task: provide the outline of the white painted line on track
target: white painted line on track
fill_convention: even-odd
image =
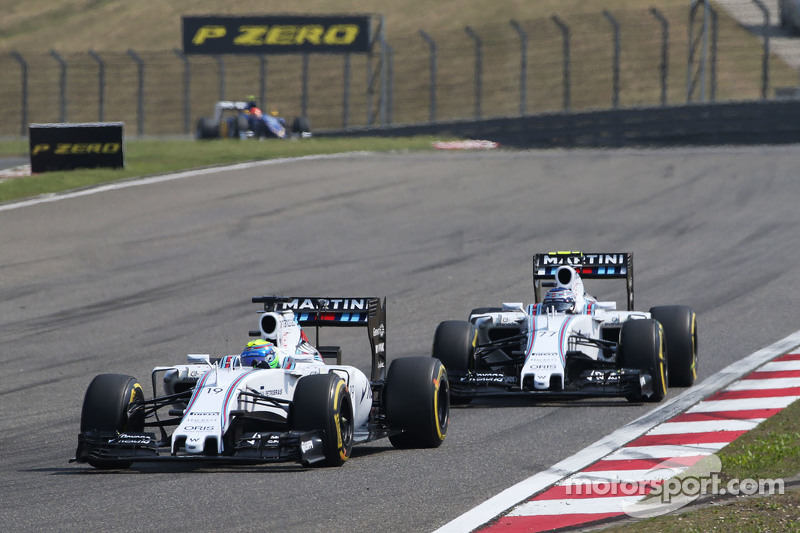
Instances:
[[[786,353],[800,344],[800,329],[784,338],[737,361],[695,386],[577,453],[563,460],[545,471],[540,472],[512,486],[436,530],[434,533],[461,533],[473,531],[524,500],[612,453],[619,450],[623,445],[644,434],[659,424],[681,413],[711,394],[721,389],[779,355]],[[757,399],[741,400],[724,400],[716,402],[703,402],[710,404],[723,404],[707,411],[716,411],[743,408],[723,406],[732,402],[747,402],[746,406],[757,403]],[[725,443],[704,443],[700,446],[669,446],[669,448],[690,449],[696,453],[700,447],[709,449],[711,453],[729,444]],[[773,397],[769,407],[778,407]],[[788,406],[795,397],[786,397]],[[754,406],[748,409],[759,408]]]
[[[762,367],[759,371],[760,372],[791,371],[796,370],[800,370],[800,361],[776,361],[768,363]]]
[[[708,455],[714,453],[729,444],[729,442],[720,442],[716,443],[711,443],[672,445],[658,445],[621,448],[607,456],[604,460],[627,460],[642,459],[661,458],[668,459],[680,457],[688,457],[700,455]]]
[[[675,475],[688,469],[689,466],[678,467],[673,466],[668,468],[653,468],[633,470],[595,471],[578,473],[572,476],[562,484],[563,486],[589,484],[602,482],[615,483],[619,483],[649,481],[659,481],[671,478]]]
[[[719,442],[715,443],[694,443],[675,445],[658,445],[621,448],[605,458],[607,460],[621,460],[642,459],[661,458],[666,460],[681,457],[689,457],[701,455],[708,455],[716,452],[731,443],[729,442]]]
[[[508,514],[508,516],[553,515],[560,515],[572,513],[577,504],[576,500],[572,499],[566,499],[562,500],[545,500],[528,502],[521,505]],[[641,499],[640,496],[624,496],[620,497],[611,497],[589,498],[579,500],[580,504],[581,514],[589,514],[618,512],[623,506],[632,504]]]
[[[755,398],[709,401],[703,402],[689,409],[687,413],[730,411],[749,409],[785,408],[799,398],[800,396],[782,396],[780,397]]]
[[[6,211],[43,203],[54,202],[76,197],[87,196],[104,192],[188,178],[203,175],[255,168],[294,162],[310,161],[326,159],[334,159],[347,157],[368,155],[372,152],[345,152],[347,153],[324,154],[285,158],[280,158],[264,160],[178,172],[174,173],[143,178],[120,181],[92,187],[71,192],[42,195],[26,200],[0,205],[0,211]]]
[[[717,431],[749,431],[766,419],[763,418],[755,418],[757,419],[731,420],[700,421],[694,422],[667,422],[660,425],[647,432],[647,435],[685,434],[698,433]]]
[[[725,389],[726,391],[743,390],[774,389],[785,389],[797,387],[800,387],[800,378],[774,378],[770,379],[748,379],[739,381],[731,385]]]

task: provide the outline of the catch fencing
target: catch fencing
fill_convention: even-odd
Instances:
[[[200,117],[211,116],[216,100],[243,100],[249,94],[259,95],[263,108],[276,108],[284,117],[307,116],[314,130],[340,130],[495,118],[680,105],[690,103],[772,99],[777,88],[797,86],[798,73],[772,54],[761,39],[703,0],[687,8],[664,10],[650,8],[546,18],[470,27],[450,32],[426,28],[413,35],[389,38],[369,54],[304,54],[273,56],[186,56],[180,50],[158,51],[141,50],[31,53],[21,49],[0,55],[0,137],[26,137],[28,123],[116,121],[125,123],[127,136],[191,136]]]

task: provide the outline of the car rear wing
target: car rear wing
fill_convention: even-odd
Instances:
[[[248,109],[248,102],[240,101],[218,101],[216,105],[218,109],[227,110],[244,110]]]
[[[260,296],[252,298],[252,302],[263,304],[265,312],[277,312],[292,310],[300,327],[316,327],[316,339],[319,344],[319,327],[363,327],[367,329],[372,355],[371,381],[377,381],[385,379],[386,363],[385,341],[386,335],[386,298],[370,297],[326,298],[312,297]],[[324,354],[332,348],[316,346]],[[254,331],[250,333],[258,336],[260,332]]]
[[[627,310],[632,312],[634,305],[633,267],[633,252],[587,253],[568,251],[558,251],[560,252],[538,253],[533,255],[533,279],[535,302],[539,303],[542,297],[541,288],[553,286],[557,268],[566,265],[573,267],[583,279],[625,279],[627,291]]]

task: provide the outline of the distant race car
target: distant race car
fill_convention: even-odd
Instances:
[[[785,28],[795,35],[800,33],[800,1],[796,0],[778,0],[779,16],[779,23],[782,28]]]
[[[265,307],[259,316],[259,330],[249,332],[260,339],[249,342],[243,354],[212,358],[207,354],[189,354],[187,363],[155,367],[152,372],[153,397],[147,400],[142,387],[134,377],[118,374],[101,374],[94,378],[85,393],[76,456],[71,462],[86,463],[98,468],[128,468],[133,462],[164,461],[201,461],[251,463],[295,461],[304,465],[341,466],[350,456],[353,445],[387,437],[396,448],[432,448],[443,444],[449,423],[449,391],[446,370],[438,360],[425,356],[394,359],[386,372],[385,335],[385,301],[375,298],[267,297],[252,298]],[[312,346],[302,329],[313,325],[319,338],[319,327],[362,327],[368,330],[372,359],[371,378],[355,367],[342,364],[339,346]],[[322,358],[335,358],[335,364],[326,364]]]
[[[196,130],[196,138],[201,140],[222,138],[241,139],[253,138],[258,139],[273,137],[282,138],[311,137],[310,121],[305,117],[295,117],[290,128],[285,120],[274,111],[265,114],[251,102],[239,101],[218,101],[215,106],[214,117],[203,117],[199,119]]]
[[[633,253],[600,253],[556,252],[533,255],[534,303],[526,306],[521,303],[503,303],[501,307],[474,308],[467,321],[451,320],[440,323],[435,332],[431,354],[445,365],[450,381],[451,403],[467,403],[477,396],[513,394],[572,396],[624,396],[630,401],[660,402],[666,395],[668,386],[688,387],[696,380],[697,350],[697,321],[695,312],[689,306],[673,305],[653,307],[647,312],[633,311]],[[627,311],[617,310],[614,301],[599,301],[584,291],[584,279],[625,279],[627,287]],[[542,298],[542,286],[550,288]]]

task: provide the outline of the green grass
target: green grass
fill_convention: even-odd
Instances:
[[[284,141],[276,140],[254,141],[218,140],[207,141],[181,140],[134,140],[126,142],[126,167],[122,169],[79,169],[71,171],[50,172],[18,178],[13,178],[0,181],[0,203],[31,197],[40,194],[60,192],[130,178],[168,173],[188,169],[229,164],[238,162],[310,155],[360,151],[372,152],[422,150],[431,149],[432,137],[421,136],[406,138],[352,138],[330,139],[316,138]],[[0,157],[27,156],[27,143],[23,141],[0,142]]]
[[[747,433],[722,450],[719,455],[723,464],[723,479],[765,478],[788,477],[800,473],[800,402],[795,402],[778,414],[768,419],[754,430]]]

